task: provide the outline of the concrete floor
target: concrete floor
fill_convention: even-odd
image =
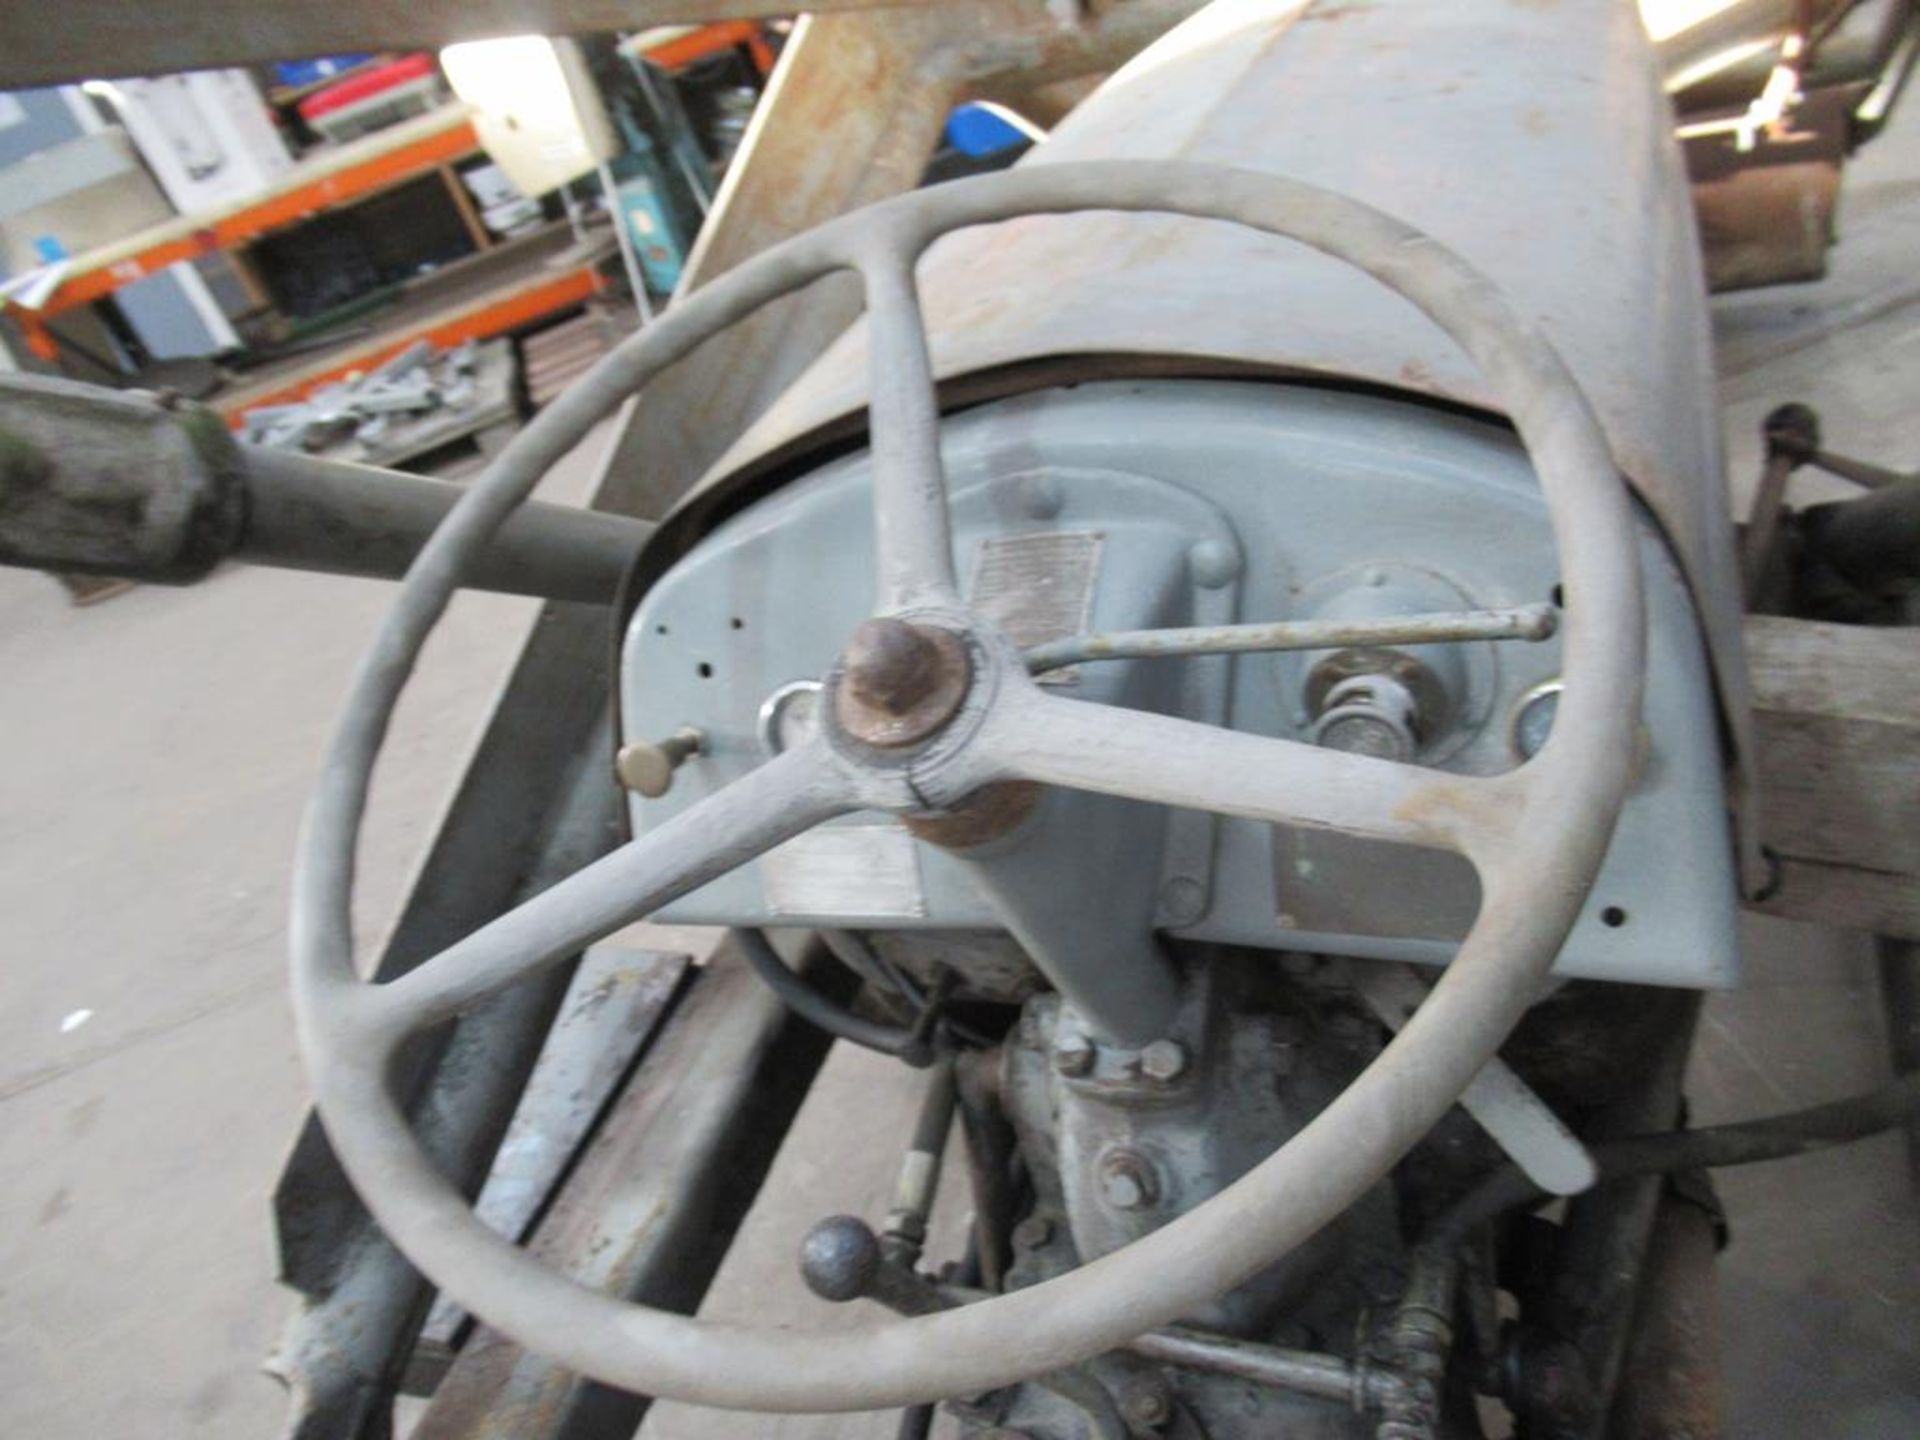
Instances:
[[[283,991],[286,880],[298,813],[347,675],[392,593],[389,585],[231,568],[192,590],[147,589],[80,611],[46,578],[0,570],[0,1162],[0,1434],[46,1440],[274,1435],[282,1397],[258,1372],[288,1309],[274,1283],[266,1198],[305,1101]],[[1746,1440],[1877,1440],[1920,1435],[1920,1225],[1897,1139],[1723,1177],[1735,1237],[1723,1264],[1731,1434]],[[1909,105],[1895,133],[1867,151],[1849,177],[1833,277],[1819,285],[1732,298],[1718,306],[1725,410],[1737,493],[1751,486],[1759,417],[1782,399],[1808,399],[1824,412],[1830,447],[1906,467],[1920,461],[1920,304],[1910,258],[1920,252],[1920,110]],[[1692,1088],[1701,1122],[1773,1111],[1859,1090],[1886,1073],[1868,955],[1858,941],[1771,923],[1751,927],[1751,987],[1711,999]],[[814,1218],[839,1208],[879,1212],[898,1149],[873,1137],[906,1134],[913,1092],[864,1055],[837,1053],[707,1306],[711,1314],[827,1325],[852,1318],[809,1302],[789,1276],[794,1240]],[[454,605],[405,704],[385,757],[362,870],[361,942],[374,944],[531,614],[528,603],[473,595]],[[659,1406],[645,1430],[657,1440],[890,1435],[890,1416],[784,1421]],[[580,453],[545,493],[577,498],[593,455]],[[857,1107],[862,1146],[849,1147],[844,1116]]]

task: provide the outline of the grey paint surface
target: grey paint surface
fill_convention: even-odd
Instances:
[[[1211,8],[1145,51],[1051,134],[1023,165],[1105,158],[1178,158],[1241,166],[1311,181],[1366,201],[1434,236],[1489,273],[1545,331],[1596,405],[1619,463],[1668,531],[1701,607],[1737,739],[1745,724],[1737,613],[1718,439],[1713,428],[1705,296],[1692,219],[1645,35],[1629,5],[1535,6],[1487,0],[1441,5],[1250,0]],[[1460,351],[1392,294],[1318,256],[1267,238],[1163,217],[1037,218],[941,241],[920,268],[936,373],[948,378],[1047,355],[1151,355],[1238,362],[1344,377],[1486,407],[1492,398]],[[864,325],[848,333],[714,469],[717,477],[858,407],[866,374]]]
[[[198,591],[148,590],[79,612],[42,576],[0,572],[0,893],[0,1023],[10,1054],[0,1095],[0,1432],[57,1440],[271,1435],[280,1397],[256,1369],[285,1312],[271,1278],[265,1199],[304,1099],[285,1018],[281,897],[294,817],[342,680],[391,586],[233,569]],[[1733,1432],[1749,1440],[1903,1440],[1920,1428],[1920,1223],[1897,1140],[1732,1176],[1722,1186],[1735,1229],[1723,1266]],[[1911,258],[1920,239],[1920,108],[1908,108],[1850,174],[1834,273],[1823,285],[1757,292],[1720,303],[1722,397],[1736,484],[1757,470],[1757,421],[1772,404],[1799,395],[1821,407],[1834,442],[1900,464],[1920,456],[1920,414],[1910,402],[1920,358]],[[1858,948],[1806,927],[1750,926],[1748,988],[1711,998],[1691,1090],[1702,1122],[1756,1115],[1858,1091],[1884,1074],[1870,964]],[[882,1214],[916,1094],[883,1062],[844,1047],[834,1055],[705,1310],[717,1317],[821,1326],[859,1318],[815,1301],[791,1276],[792,1249],[811,1222],[837,1209]],[[514,602],[487,598],[456,610],[381,783],[388,789],[364,914],[371,942],[408,866],[513,641]],[[894,1415],[772,1418],[660,1405],[643,1433],[663,1440],[890,1440]],[[76,1005],[94,1004],[96,1019],[64,1038],[57,1022]]]
[[[1527,461],[1501,429],[1395,402],[1270,385],[1193,381],[1115,381],[983,406],[947,421],[945,448],[960,574],[970,575],[991,537],[1102,536],[1091,624],[1100,629],[1206,622],[1197,606],[1238,602],[1241,621],[1299,618],[1321,605],[1379,602],[1412,610],[1522,604],[1548,597],[1560,573]],[[855,454],[732,520],[651,590],[625,637],[622,716],[631,740],[700,727],[709,742],[663,799],[631,801],[636,831],[658,824],[757,764],[755,712],[778,686],[823,674],[867,603],[872,465]],[[1558,973],[1717,987],[1735,984],[1733,880],[1709,679],[1686,589],[1656,538],[1643,545],[1651,640],[1645,720],[1651,748],[1598,887],[1558,964]],[[1457,889],[1463,868],[1446,856],[1347,844],[1230,818],[1219,823],[1212,857],[1166,870],[1209,886],[1213,903],[1200,923],[1162,921],[1190,938],[1442,963],[1464,929],[1431,928],[1426,903],[1382,929],[1369,925],[1399,892]],[[1304,739],[1303,682],[1313,656],[1253,656],[1222,662],[1113,662],[1082,666],[1060,694],[1207,719],[1208,696],[1231,693],[1234,729]],[[1558,640],[1536,645],[1481,643],[1426,655],[1434,665],[1461,658],[1463,722],[1420,761],[1470,775],[1510,770],[1509,718],[1527,693],[1559,674]],[[1046,819],[1053,839],[1023,853],[1049,894],[1086,897],[1085,923],[1126,889],[1119,855],[1088,861],[1085,835],[1130,836],[1155,878],[1163,873],[1150,811],[1136,810],[1124,825],[1091,809],[1087,797],[1055,795]],[[665,912],[680,922],[766,923],[776,908],[823,923],[859,926],[888,918],[874,909],[796,906],[791,882],[769,900],[764,866],[723,877]],[[955,928],[998,926],[966,869],[933,845],[915,845],[926,904],[905,924]],[[1236,581],[1217,591],[1191,582],[1189,555],[1207,545],[1237,558]],[[1027,498],[1043,488],[1057,514],[1034,517]],[[781,852],[796,865],[818,836],[806,836]],[[861,814],[841,824],[868,828],[885,819]],[[1628,916],[1619,928],[1601,920],[1615,906]]]

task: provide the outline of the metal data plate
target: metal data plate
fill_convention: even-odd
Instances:
[[[768,910],[776,917],[859,913],[880,921],[922,918],[929,912],[919,877],[916,841],[899,824],[862,824],[823,827],[788,841],[763,856],[759,863]]]
[[[1545,510],[1524,455],[1503,427],[1384,398],[1256,382],[1152,380],[1091,383],[980,406],[942,422],[959,574],[1010,596],[1012,623],[1108,630],[1300,618],[1368,587],[1492,608],[1547,600],[1560,580]],[[870,480],[864,454],[841,457],[728,520],[646,594],[623,641],[622,718],[630,739],[699,726],[709,741],[662,799],[630,803],[636,829],[655,823],[762,761],[754,717],[781,685],[822,676],[873,600]],[[1039,816],[1046,833],[1028,847],[1033,892],[1089,918],[1144,897],[1160,928],[1192,939],[1437,964],[1449,959],[1478,902],[1471,873],[1450,856],[1172,809],[1164,826],[1057,791]],[[1650,524],[1641,538],[1649,624],[1644,759],[1593,893],[1556,966],[1558,974],[1712,988],[1736,981],[1735,888],[1712,688],[1694,613],[1678,572]],[[802,844],[802,885],[794,889],[791,852],[726,875],[662,912],[673,921],[752,924],[797,920],[892,929],[1000,929],[1000,922],[951,859],[877,815],[855,815],[817,833],[883,828],[912,848],[920,894],[914,908],[897,857],[871,867],[868,885],[836,859],[873,838]],[[1312,656],[1247,656],[1083,663],[1065,685],[1076,698],[1188,716],[1251,733],[1305,739],[1311,719],[1300,693]],[[1475,643],[1453,659],[1462,729],[1438,739],[1420,762],[1472,775],[1511,769],[1510,727],[1517,707],[1559,673],[1559,643]]]
[[[989,536],[979,547],[968,598],[976,614],[997,626],[1022,649],[1085,632],[1090,617],[1103,537],[1097,532],[1078,531]],[[1078,667],[1064,667],[1040,676],[1041,684],[1068,685],[1078,680]]]

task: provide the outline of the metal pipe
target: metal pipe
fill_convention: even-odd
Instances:
[[[50,377],[6,375],[0,386],[0,563],[176,584],[193,583],[227,558],[330,573],[399,580],[466,490],[464,486],[286,451],[239,445],[215,413],[166,394],[115,391]],[[611,603],[627,567],[654,529],[646,521],[533,502],[508,519],[465,568],[462,583],[478,588],[578,602]]]
[[[949,1051],[933,1064],[910,1146],[902,1158],[893,1199],[882,1236],[882,1247],[896,1262],[910,1266],[919,1262],[938,1186],[947,1138],[955,1116],[957,1094],[954,1056]]]
[[[401,578],[430,535],[466,490],[458,484],[260,447],[240,447],[244,463],[245,519],[231,553],[233,558],[285,568],[386,579]],[[479,589],[589,603],[610,603],[628,564],[653,531],[651,524],[627,517],[533,501],[507,520],[469,568],[464,584]]]
[[[1877,490],[1912,478],[1885,467],[1826,451],[1815,450],[1805,458],[1805,462],[1841,478],[1848,480],[1866,490]]]
[[[1545,603],[1515,607],[1380,618],[1293,621],[1082,634],[1032,647],[1022,654],[1029,673],[1037,674],[1084,662],[1118,659],[1408,645],[1516,639],[1543,642],[1556,632],[1558,620],[1556,608]]]
[[[1371,1368],[1359,1370],[1350,1362],[1334,1355],[1286,1349],[1219,1336],[1206,1335],[1179,1327],[1170,1327],[1141,1335],[1125,1347],[1130,1353],[1156,1362],[1239,1379],[1334,1401],[1377,1408],[1399,1384],[1388,1371]]]
[[[1137,1336],[1119,1347],[1145,1360],[1239,1379],[1347,1404],[1362,1412],[1402,1402],[1409,1388],[1393,1370],[1324,1353],[1293,1350],[1172,1325]],[[936,1284],[885,1252],[883,1242],[857,1217],[841,1215],[818,1223],[803,1242],[801,1269],[809,1288],[822,1298],[839,1303],[865,1297],[903,1314],[922,1314],[987,1302],[993,1293],[969,1285]],[[1453,1270],[1442,1256],[1434,1272],[1450,1285]],[[1052,1388],[1061,1377],[1054,1374],[1038,1381]]]

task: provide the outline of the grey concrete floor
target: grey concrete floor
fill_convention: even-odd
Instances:
[[[274,1281],[266,1198],[305,1101],[283,991],[285,883],[300,806],[350,668],[391,596],[392,586],[231,567],[192,590],[146,589],[79,611],[44,577],[0,570],[0,1435],[43,1440],[274,1435],[282,1397],[259,1370],[288,1308]],[[1722,1265],[1732,1435],[1747,1440],[1920,1436],[1920,1222],[1895,1138],[1722,1177],[1735,1237]],[[1751,488],[1759,417],[1782,399],[1809,399],[1823,410],[1831,447],[1905,467],[1920,463],[1920,279],[1920,111],[1911,107],[1850,174],[1833,277],[1819,285],[1733,297],[1718,305],[1723,394],[1736,494]],[[1699,1121],[1755,1115],[1853,1092],[1886,1073],[1867,950],[1854,938],[1759,923],[1749,931],[1750,988],[1711,999],[1692,1086]],[[793,1243],[811,1220],[837,1209],[880,1210],[914,1092],[868,1056],[836,1052],[711,1298],[706,1313],[808,1325],[848,1322],[800,1293],[790,1274]],[[365,852],[359,932],[375,943],[531,615],[526,602],[470,595],[455,604],[403,706],[382,770]],[[659,1406],[645,1430],[657,1440],[890,1435],[890,1416],[783,1421]],[[593,457],[582,452],[553,480],[549,496],[577,498]]]

